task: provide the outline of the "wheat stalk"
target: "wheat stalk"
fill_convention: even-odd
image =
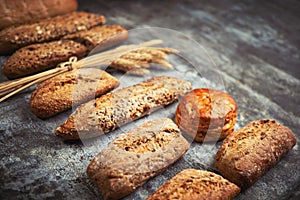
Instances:
[[[163,65],[167,67],[171,68],[172,66],[164,60],[167,54],[172,53],[178,53],[178,51],[174,49],[166,48],[145,48],[155,45],[163,43],[161,40],[152,40],[147,42],[136,45],[124,45],[111,50],[100,53],[90,56],[78,61],[76,57],[72,57],[66,62],[59,64],[58,67],[34,75],[5,82],[0,84],[0,102],[1,102],[25,89],[30,87],[35,84],[39,83],[53,77],[71,70],[80,68],[112,64],[110,66],[120,69],[124,71],[129,71],[134,74],[138,74],[142,75],[148,73],[148,70],[140,67],[149,67],[147,65],[151,62],[155,62]],[[135,67],[130,67],[123,61],[127,59],[130,62],[134,63]],[[140,59],[136,56],[140,55]],[[140,66],[136,65],[140,63]]]

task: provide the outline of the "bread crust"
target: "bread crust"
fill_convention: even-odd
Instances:
[[[208,142],[220,140],[224,139],[227,135],[233,132],[236,120],[237,110],[237,106],[235,100],[228,94],[221,91],[205,88],[198,88],[186,94],[179,103],[176,111],[175,118],[176,123],[182,130],[196,141],[199,142]]]
[[[56,129],[56,135],[62,137],[63,139],[74,140],[80,139],[78,133],[79,132],[81,138],[92,138],[111,131],[129,122],[142,117],[162,107],[170,104],[177,100],[180,95],[182,95],[191,90],[192,86],[190,82],[188,81],[173,77],[165,76],[157,76],[135,85],[126,87],[100,97],[94,100],[88,102],[78,107],[63,124]]]
[[[52,17],[74,11],[76,10],[78,5],[76,0],[19,0],[0,0],[0,30],[7,27],[15,25],[27,23],[34,22],[41,19]]]
[[[222,174],[227,179],[245,189],[249,187],[253,184],[281,159],[296,143],[296,138],[293,132],[288,128],[280,124],[274,120],[266,119],[254,121],[244,127],[230,134],[224,141],[221,147],[216,154],[214,165]]]
[[[87,175],[100,190],[104,199],[119,199],[129,194],[142,185],[151,178],[159,174],[181,157],[182,157],[189,147],[189,143],[182,136],[177,126],[173,123],[171,119],[163,118],[146,122],[140,126],[125,133],[120,135],[115,139],[106,147],[92,160],[87,169]]]
[[[56,67],[60,63],[68,61],[71,56],[75,56],[80,57],[86,56],[89,52],[97,46],[102,47],[109,47],[114,45],[126,39],[128,35],[128,31],[122,27],[118,25],[109,25],[105,26],[100,26],[94,27],[90,29],[66,36],[61,40],[38,44],[33,44],[22,48],[18,50],[9,57],[7,61],[3,64],[2,69],[3,74],[9,78],[12,79],[18,78],[30,75]]]
[[[30,103],[31,111],[37,116],[41,118],[48,118],[53,116],[59,113],[69,109],[81,103],[89,100],[104,94],[113,89],[119,85],[119,80],[102,70],[93,68],[84,68],[86,69],[81,69],[70,71],[47,80],[39,85],[37,89],[33,92],[31,96]]]
[[[0,32],[0,54],[8,54],[22,47],[27,46],[31,44],[38,43],[42,43],[57,40],[68,34],[70,34],[81,31],[86,30],[98,25],[104,24],[106,21],[105,17],[101,15],[94,14],[83,12],[73,12],[63,15],[62,15],[47,19],[44,19],[34,23],[11,27],[4,29]]]
[[[146,199],[149,200],[162,200],[169,199],[192,200],[226,200],[233,199],[240,191],[239,187],[220,176],[214,173],[207,171],[192,169],[186,169],[177,174],[176,176],[169,180],[155,192]]]

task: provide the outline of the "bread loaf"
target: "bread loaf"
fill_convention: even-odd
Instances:
[[[100,15],[93,14],[84,12],[73,12],[67,14],[47,19],[44,19],[34,23],[21,25],[16,27],[11,27],[4,29],[0,32],[0,54],[6,54],[11,53],[17,49],[31,44],[47,42],[57,40],[66,35],[69,34],[84,30],[87,30],[95,26],[100,25],[105,23],[105,17]]]
[[[14,25],[22,24],[36,21],[41,19],[48,18],[74,11],[77,9],[77,1],[75,0],[18,0],[0,0],[0,30],[7,27]]]
[[[60,63],[67,61],[72,56],[82,57],[87,54],[87,48],[83,44],[70,40],[57,40],[59,41],[48,42],[50,43],[35,44],[24,47],[18,50],[13,54],[8,59],[2,66],[2,73],[10,79],[14,79],[38,73],[39,72],[54,68]]]
[[[244,127],[230,134],[224,141],[221,147],[216,154],[214,165],[221,173],[227,179],[244,189],[248,188],[253,184],[266,172],[280,160],[284,154],[286,154],[296,143],[296,137],[290,129],[278,123],[274,120],[270,120],[258,120],[250,123]]]
[[[79,132],[81,138],[91,138],[111,131],[124,124],[142,117],[162,107],[172,103],[181,95],[191,90],[192,87],[190,82],[188,81],[173,77],[163,76],[157,76],[135,85],[124,88],[102,96],[94,100],[88,102],[78,107],[72,115],[60,126],[56,130],[56,135],[65,139],[74,140],[79,139]]]
[[[115,78],[104,71],[99,69],[91,68],[85,68],[81,69],[70,71],[47,80],[39,85],[39,87],[32,93],[30,102],[31,110],[35,115],[41,118],[48,118],[53,116],[59,113],[71,108],[85,101],[92,99],[105,93],[113,89],[119,85],[119,81]]]
[[[179,173],[174,177],[168,181],[149,197],[148,196],[147,200],[165,200],[169,199],[192,200],[226,200],[233,199],[240,191],[239,187],[220,176],[214,173],[207,171],[191,169],[186,169]]]
[[[138,127],[125,133],[120,135],[115,139],[106,147],[92,160],[87,169],[87,175],[95,184],[100,190],[104,199],[119,199],[129,194],[142,185],[151,178],[159,174],[181,157],[189,149],[189,144],[182,136],[177,126],[173,123],[171,119],[163,118],[149,121]]]
[[[33,44],[22,48],[13,53],[3,65],[2,67],[2,71],[4,75],[11,79],[18,78],[30,75],[56,67],[60,63],[68,61],[71,56],[75,56],[80,57],[87,55],[92,49],[99,45],[107,47],[115,45],[115,44],[124,40],[127,38],[128,34],[127,30],[120,26],[116,25],[109,25],[105,26],[100,26],[94,27],[89,30],[81,31],[77,33],[71,34],[61,39],[61,40],[38,44]]]
[[[182,130],[196,141],[199,142],[208,142],[220,140],[224,139],[227,135],[233,132],[237,114],[237,106],[235,100],[227,93],[221,91],[205,88],[198,88],[186,94],[182,99],[178,105],[175,116],[176,123]]]

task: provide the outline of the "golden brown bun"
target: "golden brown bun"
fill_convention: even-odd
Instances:
[[[205,88],[200,88],[192,91],[186,94],[180,102],[178,106],[176,111],[175,118],[177,125],[187,134],[192,137],[195,141],[199,142],[210,141],[215,141],[223,139],[234,130],[234,126],[236,121],[237,110],[237,106],[235,100],[228,94],[221,91],[214,90]]]
[[[77,0],[0,0],[0,30],[13,25],[22,24],[30,22],[34,22],[41,19],[52,17],[74,11],[77,9]]]
[[[119,85],[119,80],[112,76],[106,72],[99,69],[93,68],[84,68],[70,71],[59,75],[47,80],[40,84],[38,88],[32,93],[30,102],[31,110],[35,115],[41,118],[48,118],[53,116],[68,109],[72,108],[73,105],[77,105],[81,103],[106,93]]]
[[[248,188],[281,159],[283,155],[287,153],[296,143],[296,138],[293,132],[288,128],[280,124],[274,120],[264,119],[266,120],[258,120],[250,123],[244,127],[230,134],[224,141],[215,158],[215,162],[214,164],[218,171],[220,171],[223,176],[232,182],[244,189]]]

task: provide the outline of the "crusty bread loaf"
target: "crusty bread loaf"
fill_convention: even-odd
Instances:
[[[214,165],[222,174],[225,178],[238,185],[243,189],[250,187],[255,182],[266,172],[280,160],[284,154],[285,154],[296,144],[296,137],[290,129],[278,123],[274,120],[270,120],[258,120],[250,123],[244,127],[230,134],[224,141],[215,158]]]
[[[119,81],[115,78],[106,72],[99,69],[91,68],[84,68],[81,69],[70,71],[47,80],[39,85],[39,86],[32,94],[30,102],[31,110],[34,114],[41,118],[48,118],[68,109],[72,108],[73,104],[75,106],[85,101],[92,99],[105,93],[113,89],[119,85]]]
[[[14,25],[22,24],[36,21],[42,19],[52,17],[74,11],[77,9],[77,1],[75,0],[18,0],[0,0],[0,30],[7,27]]]
[[[105,26],[100,26],[94,27],[89,30],[81,31],[77,33],[71,34],[61,40],[38,44],[33,44],[22,48],[18,50],[10,56],[8,60],[4,63],[2,67],[2,71],[4,75],[11,79],[18,78],[30,75],[56,67],[60,63],[68,61],[71,56],[75,56],[80,57],[87,55],[92,49],[99,45],[107,47],[108,46],[112,46],[119,42],[123,41],[127,38],[128,34],[127,30],[122,27],[118,25],[109,25]]]
[[[237,110],[237,106],[235,100],[228,94],[221,91],[205,88],[198,88],[186,94],[179,103],[176,111],[175,118],[176,123],[182,130],[196,141],[199,142],[208,142],[215,141],[223,139],[234,130],[234,126],[236,122]]]
[[[167,200],[171,199],[184,200],[226,200],[233,199],[240,191],[239,187],[220,176],[214,173],[207,171],[192,169],[186,169],[177,174],[177,175],[168,181],[149,197],[148,196],[147,200]]]
[[[0,54],[6,54],[11,53],[15,50],[22,47],[32,44],[37,43],[41,43],[50,41],[57,40],[66,35],[69,34],[84,30],[87,30],[95,26],[100,25],[105,23],[105,17],[100,15],[83,12],[73,12],[64,15],[58,16],[52,18],[46,19],[41,20],[35,23],[20,25],[21,26],[11,27],[7,28],[0,31]]]
[[[151,178],[159,174],[181,157],[189,149],[189,144],[182,136],[177,126],[173,123],[171,119],[163,118],[147,122],[140,126],[123,134],[120,135],[115,139],[106,147],[92,160],[87,169],[88,177],[99,187],[104,199],[109,199],[109,200],[122,198],[132,192]]]
[[[173,77],[163,76],[157,76],[135,85],[124,88],[102,96],[94,100],[88,102],[78,107],[72,115],[60,126],[56,130],[56,135],[57,135],[65,139],[74,140],[79,139],[79,133],[81,138],[88,138],[95,137],[104,133],[107,133],[124,124],[142,117],[162,107],[172,103],[177,100],[178,96],[190,91],[192,87],[190,82],[188,81]]]

